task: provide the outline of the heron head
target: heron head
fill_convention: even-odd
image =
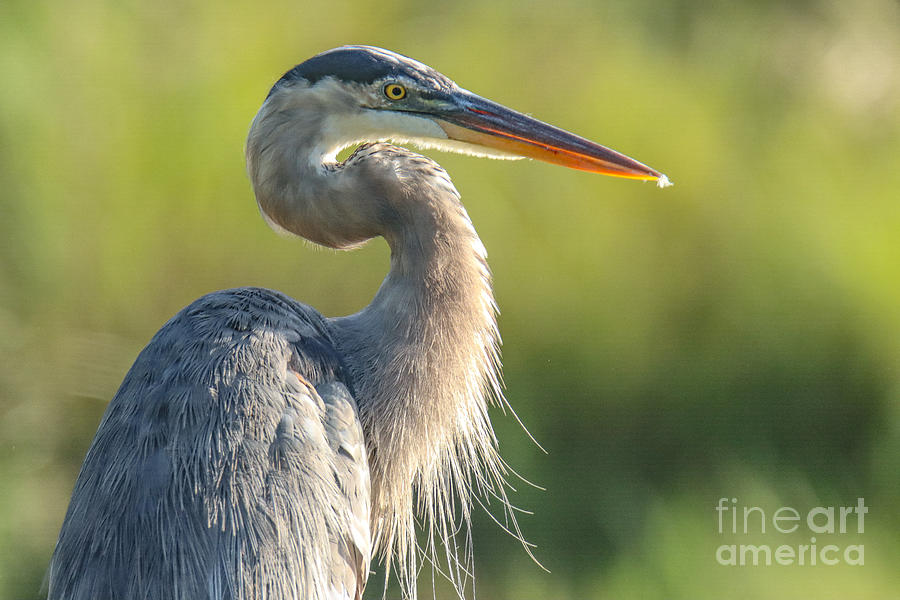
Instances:
[[[340,149],[359,142],[388,140],[461,153],[499,158],[532,158],[572,168],[619,177],[655,181],[662,186],[669,183],[665,176],[653,169],[622,154],[481,97],[457,86],[452,80],[422,63],[390,51],[368,46],[343,46],[317,55],[291,69],[272,88],[266,100],[290,108],[292,99],[300,102],[319,101],[316,117],[322,119],[322,156],[331,160]]]

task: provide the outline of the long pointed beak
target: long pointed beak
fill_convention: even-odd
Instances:
[[[623,154],[460,89],[460,94],[454,98],[456,107],[449,111],[440,113],[436,121],[450,139],[490,148],[511,154],[535,159],[576,169],[618,177],[655,181],[662,187],[671,184],[665,175]]]

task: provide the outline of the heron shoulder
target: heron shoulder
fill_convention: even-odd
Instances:
[[[312,309],[270,289],[242,288],[213,293],[198,299],[170,320],[142,351],[107,410],[81,470],[50,568],[50,598],[144,597],[149,598],[254,597],[263,589],[280,598],[314,598],[324,590],[333,590],[331,597],[355,598],[364,585],[371,548],[368,532],[369,475],[363,437],[351,388],[325,319]]]

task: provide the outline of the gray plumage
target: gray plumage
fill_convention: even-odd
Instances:
[[[262,215],[274,227],[332,248],[350,249],[380,235],[391,246],[390,272],[370,305],[355,315],[329,319],[277,292],[253,287],[217,292],[196,300],[165,325],[139,356],[107,409],[79,475],[49,569],[49,598],[73,600],[142,599],[152,600],[359,599],[366,582],[371,557],[378,554],[386,572],[395,571],[406,596],[416,597],[415,578],[423,557],[440,566],[462,596],[472,571],[469,524],[473,496],[500,499],[510,528],[521,539],[505,493],[505,470],[487,413],[491,399],[500,401],[498,335],[486,253],[446,172],[432,160],[380,141],[390,139],[487,156],[523,155],[620,176],[661,180],[659,173],[612,151],[475,96],[425,65],[385,50],[352,45],[324,53],[292,69],[274,85],[253,122],[247,142],[247,168]],[[341,148],[372,140],[340,164],[333,158]],[[424,546],[417,545],[416,517],[426,530]]]
[[[357,597],[364,585],[371,545],[369,534],[369,480],[363,439],[355,403],[345,383],[345,367],[336,352],[327,321],[310,309],[274,291],[248,288],[211,293],[188,306],[163,327],[138,358],[108,408],[80,473],[50,570],[50,597],[71,599],[160,598],[278,598]],[[328,540],[318,548],[305,540]]]

